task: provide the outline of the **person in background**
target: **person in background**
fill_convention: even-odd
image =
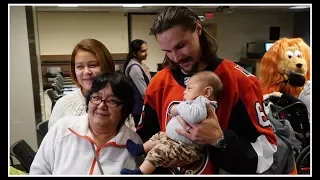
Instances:
[[[133,96],[133,85],[129,78],[121,73],[106,72],[99,75],[93,80],[91,89],[87,94],[85,101],[87,105],[87,114],[80,116],[65,116],[53,126],[44,138],[31,165],[30,171],[30,175],[97,175],[120,174],[121,168],[137,168],[143,160],[138,157],[132,157],[126,149],[126,141],[130,139],[137,143],[142,143],[141,138],[132,130],[127,127],[124,122],[132,110],[134,101]]]
[[[150,81],[151,77],[150,73],[148,69],[142,62],[142,61],[147,59],[148,53],[147,54],[148,49],[147,44],[146,42],[140,39],[135,39],[130,43],[130,47],[129,52],[127,56],[127,58],[124,64],[124,74],[130,78],[134,84],[136,86],[134,87],[135,93],[135,105],[132,114],[133,118],[134,118],[135,125],[136,127],[138,123],[142,112],[143,102],[145,95],[146,88]]]
[[[157,15],[151,29],[151,34],[154,35],[160,46],[161,50],[165,52],[164,68],[153,77],[147,88],[144,103],[144,110],[141,123],[137,126],[137,132],[145,143],[151,136],[160,131],[166,132],[167,107],[173,101],[183,100],[183,93],[186,87],[186,81],[194,74],[201,71],[212,71],[218,75],[223,85],[223,92],[221,98],[217,101],[219,107],[215,113],[208,114],[207,118],[197,124],[187,123],[178,116],[179,121],[184,129],[176,129],[178,133],[199,144],[209,145],[208,151],[202,154],[203,159],[200,164],[190,167],[185,167],[187,161],[173,160],[165,164],[153,173],[196,174],[215,174],[220,172],[220,169],[232,174],[261,174],[270,168],[273,163],[273,155],[277,150],[277,141],[269,120],[262,108],[262,104],[263,98],[258,79],[243,68],[231,61],[226,59],[222,59],[217,56],[217,44],[215,38],[210,35],[201,25],[201,21],[196,13],[188,7],[174,6],[167,6]]]
[[[68,94],[62,97],[58,100],[53,108],[48,124],[48,130],[60,119],[65,116],[74,115],[82,115],[86,113],[86,109],[85,97],[87,93],[90,89],[92,85],[93,78],[102,72],[115,72],[115,66],[114,61],[109,51],[104,44],[99,41],[95,39],[83,39],[77,44],[73,50],[71,57],[71,77],[73,81],[79,88]]]

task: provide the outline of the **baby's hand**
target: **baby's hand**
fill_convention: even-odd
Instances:
[[[169,114],[173,116],[175,116],[179,113],[177,113],[176,108],[178,104],[173,104],[170,108],[169,110]]]

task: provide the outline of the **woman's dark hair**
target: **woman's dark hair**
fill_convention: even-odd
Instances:
[[[95,77],[92,83],[92,86],[86,98],[87,112],[88,110],[88,104],[90,100],[90,96],[94,93],[95,93],[106,87],[107,84],[109,84],[112,90],[114,96],[120,100],[122,103],[123,101],[123,106],[121,110],[121,119],[117,127],[118,132],[131,112],[133,108],[134,102],[133,85],[131,81],[128,77],[123,74],[119,72],[105,72]]]
[[[138,53],[141,49],[141,46],[147,43],[143,40],[139,39],[134,39],[136,40],[133,40],[130,44],[129,52],[123,66],[123,71],[125,72],[127,65],[129,64],[130,60],[136,57],[134,54]]]
[[[189,31],[194,32],[196,29],[196,23],[201,22],[199,17],[194,11],[187,7],[179,6],[167,6],[158,14],[150,30],[150,35],[156,35],[165,31],[175,26],[180,25],[185,31]],[[214,37],[207,32],[203,27],[202,32],[199,38],[202,54],[202,59],[210,65],[212,65],[213,58],[216,54],[218,48],[217,43]],[[169,67],[173,69],[177,68],[178,65],[170,60],[166,55],[163,62],[163,67]]]

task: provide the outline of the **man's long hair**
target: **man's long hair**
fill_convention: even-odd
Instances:
[[[179,25],[183,27],[187,31],[195,32],[196,28],[196,23],[201,22],[198,16],[194,11],[187,7],[173,6],[167,6],[160,12],[156,18],[150,31],[150,35],[156,35],[165,31],[175,26]],[[209,65],[213,64],[212,58],[216,55],[218,48],[215,38],[211,35],[204,29],[202,27],[202,32],[199,38],[202,54],[202,59]],[[168,67],[172,69],[176,69],[180,66],[172,61],[166,56],[165,57],[163,63],[163,67]]]

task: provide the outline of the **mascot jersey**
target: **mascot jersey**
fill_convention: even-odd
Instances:
[[[213,62],[217,62],[209,66],[205,69],[216,73],[222,81],[224,88],[222,99],[218,103],[218,107],[216,113],[222,129],[224,130],[224,135],[227,142],[227,149],[219,149],[212,146],[208,146],[207,151],[203,152],[201,161],[188,167],[169,169],[175,174],[212,174],[217,172],[218,167],[223,169],[228,172],[238,174],[245,173],[249,174],[260,173],[268,168],[273,162],[272,154],[276,151],[276,139],[269,121],[261,107],[262,96],[259,83],[256,77],[248,72],[240,66],[228,60],[224,60],[216,58]],[[183,100],[183,92],[185,89],[185,83],[189,77],[182,73],[180,69],[172,70],[165,68],[155,75],[151,81],[146,91],[144,108],[140,122],[137,128],[137,132],[143,140],[145,142],[154,134],[161,130],[165,132],[168,105],[173,101],[179,101]],[[244,137],[248,140],[240,140]]]

